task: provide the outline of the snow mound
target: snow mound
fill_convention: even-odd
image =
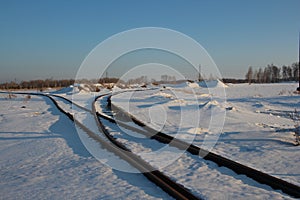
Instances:
[[[168,89],[178,89],[193,88],[199,88],[199,84],[196,82],[187,81],[185,82],[174,84],[164,84],[164,87]]]
[[[209,133],[209,130],[207,128],[203,128],[197,127],[199,128],[191,128],[187,130],[188,133],[193,134],[204,134]]]
[[[170,99],[174,97],[170,94],[162,92],[158,92],[160,93],[156,93],[154,96],[162,97],[169,98],[170,98]]]
[[[117,92],[122,90],[122,88],[121,88],[116,85],[114,85],[112,89],[113,89],[113,92]]]
[[[211,97],[212,95],[211,94],[203,93],[204,94],[199,94],[198,96],[203,98],[206,97]]]
[[[176,84],[164,84],[163,87],[167,89],[176,89],[193,88],[201,88],[199,87],[206,88],[211,88],[220,87],[224,88],[229,86],[223,83],[223,82],[218,79],[217,80],[213,80],[197,82],[188,81]]]
[[[186,100],[182,99],[176,99],[172,101],[171,100],[170,105],[171,103],[178,104],[186,104]]]
[[[192,88],[199,88],[199,84],[195,82],[191,83],[187,83],[188,86]]]
[[[209,101],[199,106],[200,108],[207,109],[211,109],[219,106],[220,105],[217,101],[213,100],[211,101]]]
[[[223,110],[230,111],[236,111],[236,108],[233,106],[226,103],[219,102],[215,100],[211,100],[199,105],[199,108],[205,110],[209,110],[216,109],[216,108],[220,111],[225,111]]]
[[[183,83],[171,84],[163,84],[164,89],[165,88],[170,88],[168,89],[174,88],[178,89],[179,88],[184,88],[188,86],[188,83],[186,82],[181,82]]]
[[[225,88],[223,87],[228,87],[228,86],[218,79],[217,80],[205,81],[203,81],[199,82],[199,86],[205,88],[210,88],[221,87]]]
[[[74,92],[74,88],[76,91],[76,89],[72,84],[71,86],[63,88],[59,90],[52,92],[52,94],[73,94]]]
[[[101,87],[102,89],[101,84],[99,87],[99,84],[92,85],[84,84],[75,84],[68,87],[64,88],[63,88],[57,91],[51,93],[54,94],[62,94],[71,95],[81,93],[79,94],[84,94],[88,93],[95,92],[98,87],[99,91]]]

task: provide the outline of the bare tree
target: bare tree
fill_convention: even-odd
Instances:
[[[259,68],[259,70],[257,76],[257,81],[258,83],[262,83],[263,81],[263,72],[262,68]]]
[[[298,72],[299,68],[299,63],[293,63],[291,67],[293,72],[292,71],[293,80],[295,81],[299,80],[299,70]]]
[[[248,68],[248,72],[246,74],[246,79],[249,84],[251,84],[253,77],[253,70],[251,66]]]
[[[280,68],[279,68],[276,66],[272,64],[270,65],[272,80],[271,78],[271,82],[276,83],[274,82],[279,82],[280,76]]]
[[[282,65],[282,79],[285,81],[287,81],[289,77],[288,76],[288,67],[284,65],[283,67]]]

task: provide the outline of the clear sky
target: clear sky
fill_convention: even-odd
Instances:
[[[243,78],[248,66],[263,67],[272,63],[279,66],[292,64],[298,60],[298,39],[300,27],[300,0],[200,0],[196,1],[158,0],[127,0],[114,1],[70,0],[25,0],[0,0],[0,82],[15,80],[23,80],[45,78],[74,78],[81,63],[90,51],[99,43],[112,35],[129,29],[141,27],[161,27],[173,29],[181,32],[191,37],[200,43],[208,52],[216,63],[224,77]]]

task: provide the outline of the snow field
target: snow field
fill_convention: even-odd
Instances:
[[[300,147],[293,145],[294,141],[293,130],[294,124],[288,115],[293,111],[300,108],[300,100],[299,96],[293,93],[298,84],[294,83],[283,83],[281,84],[241,84],[233,85],[231,84],[224,88],[226,92],[226,101],[218,97],[218,93],[211,93],[207,88],[201,87],[190,88],[185,85],[163,88],[159,91],[151,91],[137,92],[133,94],[124,93],[116,95],[112,99],[115,104],[133,115],[151,127],[159,127],[161,131],[174,136],[180,139],[191,141],[196,145],[203,147],[203,141],[209,147],[213,146],[212,151],[223,156],[295,184],[300,186],[299,172],[300,162],[298,158]],[[210,123],[217,123],[222,120],[223,113],[226,113],[225,117],[224,126],[216,131],[210,127]],[[160,120],[161,114],[152,112],[149,116],[149,110],[153,111],[158,110],[166,112],[165,120]],[[218,137],[218,131],[221,133],[216,143],[210,138]],[[166,98],[162,93],[170,94],[174,96]],[[194,121],[195,119],[199,122],[199,127]],[[174,105],[174,101],[181,102]],[[152,118],[158,119],[153,122]],[[198,114],[195,110],[199,110]],[[214,127],[218,128],[218,124]]]
[[[201,147],[212,148],[212,151],[223,156],[290,182],[300,185],[299,172],[299,146],[293,146],[294,138],[293,134],[294,124],[288,115],[300,106],[300,97],[293,92],[298,85],[289,83],[279,84],[250,84],[225,85],[218,80],[205,83],[185,83],[178,85],[167,85],[162,89],[120,93],[112,98],[113,103],[128,111],[151,127]],[[141,175],[122,172],[115,169],[133,169],[125,162],[103,148],[83,131],[57,110],[47,98],[34,96],[28,101],[23,94],[8,100],[6,95],[0,94],[0,139],[1,199],[79,199],[141,199],[166,199],[171,198]],[[115,137],[117,137],[130,148],[173,179],[191,189],[194,193],[207,199],[289,199],[290,197],[267,186],[258,183],[244,176],[236,174],[229,169],[217,166],[213,163],[192,155],[180,152],[176,149],[146,138],[137,133],[121,128],[121,131],[106,121]],[[74,101],[85,108],[90,109],[95,96],[109,92],[105,89],[99,93],[94,93],[85,88],[74,86],[55,93]],[[75,115],[77,120],[101,136],[93,116],[89,113],[69,104],[58,98],[55,98],[63,109]],[[223,89],[226,93],[226,102],[221,94]],[[140,129],[132,121],[127,123]],[[98,105],[97,110],[105,109]]]
[[[18,97],[10,100],[0,97],[0,113],[1,118],[0,123],[0,150],[1,154],[0,164],[1,174],[0,187],[1,199],[121,199],[125,198],[132,199],[168,199],[170,197],[146,179],[140,174],[129,174],[115,170],[103,164],[94,158],[84,147],[78,135],[73,123],[56,109],[52,102],[46,98],[33,96],[31,100],[25,103],[23,95],[17,95]],[[78,134],[85,136],[85,140],[90,142],[90,146],[93,146],[99,149],[99,145],[96,144],[80,130]]]
[[[137,154],[152,165],[160,170],[170,177],[191,190],[198,196],[207,199],[251,199],[255,196],[256,199],[288,199],[290,198],[279,191],[273,191],[273,189],[267,186],[258,183],[242,175],[238,175],[227,168],[219,167],[214,162],[207,161],[198,156],[194,156],[178,149],[141,136],[135,136],[139,133],[132,133],[132,131],[121,127],[106,120],[102,120],[114,137],[124,144],[136,154]]]

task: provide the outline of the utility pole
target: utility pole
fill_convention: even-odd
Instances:
[[[298,92],[300,92],[300,30],[299,33],[299,44],[298,49],[299,47],[298,52],[299,55],[298,56],[298,66],[299,80],[299,85],[297,89]]]
[[[198,80],[199,82],[203,80],[200,79],[202,79],[201,74],[201,64],[199,64],[199,69]]]

